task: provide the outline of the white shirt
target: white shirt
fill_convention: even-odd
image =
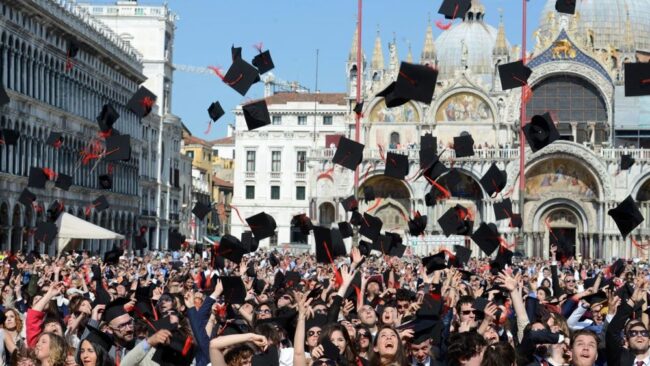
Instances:
[[[650,355],[642,359],[635,358],[634,363],[633,361],[633,366],[637,366],[637,362],[642,361],[644,362],[643,366],[650,366]]]

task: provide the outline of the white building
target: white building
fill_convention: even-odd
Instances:
[[[149,165],[150,169],[141,169],[142,181],[142,212],[137,225],[149,227],[149,242],[151,248],[166,248],[168,234],[170,230],[178,230],[181,225],[180,219],[181,201],[180,170],[180,154],[182,134],[182,124],[180,118],[172,114],[173,56],[173,47],[177,16],[165,5],[159,6],[145,6],[138,4],[136,0],[119,1],[114,5],[83,4],[79,5],[109,27],[124,41],[134,47],[141,56],[144,74],[147,78],[143,85],[158,96],[157,103],[160,107],[154,117],[142,124],[142,134],[149,137],[142,151],[144,165]]]

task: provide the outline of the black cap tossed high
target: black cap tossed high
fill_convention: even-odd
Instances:
[[[608,211],[608,215],[612,217],[618,228],[621,234],[624,238],[641,223],[644,219],[637,205],[634,201],[631,194],[616,207]]]
[[[576,4],[576,0],[556,0],[555,8],[557,12],[568,14],[575,14]]]
[[[367,204],[367,202],[375,200],[376,198],[375,192],[373,187],[368,185],[369,186],[364,186],[363,190],[364,196],[364,200]]]
[[[533,116],[530,122],[523,127],[524,132],[529,145],[534,153],[535,152],[545,147],[560,138],[560,135],[549,113],[544,113],[546,114]]]
[[[636,96],[641,96],[650,95],[650,63],[647,62],[643,63],[625,63],[625,97]]]
[[[246,218],[246,222],[247,222],[256,240],[261,240],[273,236],[277,227],[276,223],[273,217],[265,212],[262,212],[257,214],[250,217]]]
[[[480,179],[480,183],[486,192],[490,197],[497,193],[501,192],[507,184],[507,174],[505,170],[501,170],[497,167],[496,163],[493,163],[488,170],[484,176]]]
[[[470,235],[473,227],[473,221],[469,221],[469,213],[468,209],[458,204],[456,206],[448,209],[443,215],[439,217],[438,222],[442,229],[444,235],[448,236],[453,235]]]
[[[142,118],[146,117],[150,113],[154,106],[157,99],[157,96],[152,92],[146,88],[141,86],[138,90],[127,103],[127,108],[138,116],[138,118]]]
[[[213,122],[216,122],[219,118],[225,114],[225,113],[219,101],[216,101],[211,104],[208,109],[209,116]]]
[[[355,196],[351,196],[341,201],[341,203],[345,211],[348,212],[354,211],[358,210],[358,201]]]
[[[391,152],[388,152],[386,156],[385,170],[384,175],[398,179],[404,180],[407,175],[409,171],[409,167],[408,156]]]
[[[116,135],[110,136],[106,138],[106,154],[105,161],[109,162],[122,161],[129,161],[131,157],[130,135],[125,134],[123,135]]]
[[[472,239],[486,255],[490,256],[500,245],[500,235],[497,228],[495,224],[482,222],[479,227],[474,233],[471,237]]]
[[[358,165],[362,162],[363,156],[364,145],[362,144],[342,136],[339,141],[339,143],[335,153],[332,159],[332,162],[339,165],[351,170],[355,170]]]
[[[431,103],[435,89],[438,73],[438,71],[426,65],[413,64],[406,62],[401,62],[400,68],[393,92],[394,95],[402,99],[419,101],[428,105]]]
[[[236,91],[243,96],[245,96],[251,86],[260,80],[259,73],[255,67],[240,58],[236,58],[223,78],[223,82],[230,86]]]
[[[212,209],[211,205],[200,202],[196,202],[195,206],[193,207],[192,212],[199,220],[203,220],[207,214],[211,212],[213,210]]]
[[[631,155],[627,154],[622,154],[624,155],[621,155],[620,169],[623,170],[628,170],[635,162],[635,160]]]
[[[522,60],[517,61],[505,64],[498,65],[500,79],[501,81],[502,90],[506,90],[521,87],[527,85],[528,79],[532,73],[532,70],[528,67],[524,65]]]
[[[494,202],[493,207],[494,211],[496,220],[510,219],[513,215],[512,208],[512,202],[510,198],[507,198],[499,202]]]
[[[97,122],[101,132],[107,132],[111,130],[114,123],[118,120],[120,116],[118,112],[109,104],[104,104],[99,116],[97,118]]]
[[[271,122],[266,100],[262,99],[245,105],[242,108],[247,127],[249,131],[269,125]]]
[[[439,14],[444,14],[446,19],[464,18],[465,15],[471,6],[471,0],[443,0],[441,6],[438,11]]]
[[[454,137],[454,148],[457,159],[458,158],[473,156],[474,154],[474,148],[473,150],[474,140],[470,134],[463,134],[457,137]]]
[[[273,69],[274,65],[269,49],[265,51],[260,53],[253,58],[252,63],[258,70],[259,74],[263,74]]]
[[[383,225],[382,221],[378,217],[374,216],[364,213],[359,230],[360,234],[374,241],[379,237],[381,229]]]
[[[112,189],[112,177],[107,174],[103,174],[98,176],[98,178],[100,189],[108,190]]]

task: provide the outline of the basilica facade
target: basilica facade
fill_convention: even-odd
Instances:
[[[498,71],[498,65],[521,59],[521,49],[508,43],[503,22],[494,27],[485,21],[486,8],[479,0],[475,0],[463,19],[434,39],[432,26],[428,27],[420,59],[414,61],[410,49],[406,58],[400,58],[394,41],[390,43],[386,61],[379,33],[369,63],[364,58],[362,74],[357,73],[356,34],[347,64],[349,117],[346,122],[346,135],[354,139],[354,116],[352,112],[358,79],[362,77],[364,108],[360,141],[365,145],[364,160],[359,169],[358,196],[363,197],[364,187],[371,186],[381,201],[360,202],[360,212],[368,210],[383,220],[383,230],[403,233],[415,253],[428,253],[442,245],[465,244],[480,252],[468,237],[444,237],[436,220],[449,208],[459,203],[475,212],[475,228],[482,221],[496,223],[507,242],[516,243],[517,251],[528,256],[546,256],[551,243],[561,239],[574,245],[576,255],[585,258],[633,257],[648,256],[630,243],[648,241],[650,223],[647,219],[625,239],[606,212],[630,195],[637,201],[644,216],[650,216],[650,170],[647,164],[650,157],[650,126],[650,97],[624,97],[624,62],[648,61],[650,49],[650,0],[594,1],[578,2],[575,16],[556,13],[553,0],[548,0],[540,16],[540,27],[534,32],[535,46],[526,58],[533,72],[528,81],[533,93],[526,104],[524,121],[549,111],[563,138],[534,154],[527,145],[524,157],[524,171],[520,172],[519,132],[521,125],[521,89],[502,91]],[[353,173],[331,163],[335,148],[325,142],[309,151],[310,187],[309,214],[322,225],[350,219],[339,202],[355,192]],[[390,110],[376,94],[397,78],[401,59],[434,66],[439,72],[435,94],[429,106],[415,101]],[[437,137],[441,158],[448,167],[452,165],[462,173],[461,184],[451,188],[451,197],[428,208],[423,199],[432,187],[424,178],[413,179],[419,168],[418,157],[420,136],[428,132]],[[513,201],[513,211],[523,213],[523,230],[509,227],[508,220],[496,221],[493,208],[505,196],[489,197],[478,182],[493,162],[508,173],[507,193]],[[383,154],[386,150],[409,155],[410,173],[405,181],[384,176]],[[457,159],[450,147],[454,136],[470,133],[475,141],[475,156]],[[414,210],[429,216],[428,235],[410,238],[404,231]],[[621,154],[630,154],[637,161],[629,170],[621,171],[619,165]],[[525,187],[523,197],[518,193],[522,173]],[[322,174],[332,168],[334,180]]]

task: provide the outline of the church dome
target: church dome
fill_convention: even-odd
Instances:
[[[586,36],[590,30],[594,33],[594,48],[599,49],[606,49],[610,46],[620,49],[625,45],[626,35],[625,36],[626,22],[629,14],[630,25],[633,32],[632,39],[637,50],[650,51],[650,0],[599,0],[595,1],[576,1],[576,12],[579,16],[579,21],[577,27],[577,33]],[[543,34],[548,34],[552,28],[550,22],[551,12],[555,14],[555,0],[547,0],[540,17],[540,29]]]
[[[461,23],[456,23],[449,29],[445,31],[436,39],[435,44],[437,50],[438,66],[441,76],[452,76],[455,70],[463,69],[463,63],[475,74],[492,74],[494,67],[492,54],[495,47],[498,32],[496,28],[484,23],[484,6],[474,4],[465,16]]]

